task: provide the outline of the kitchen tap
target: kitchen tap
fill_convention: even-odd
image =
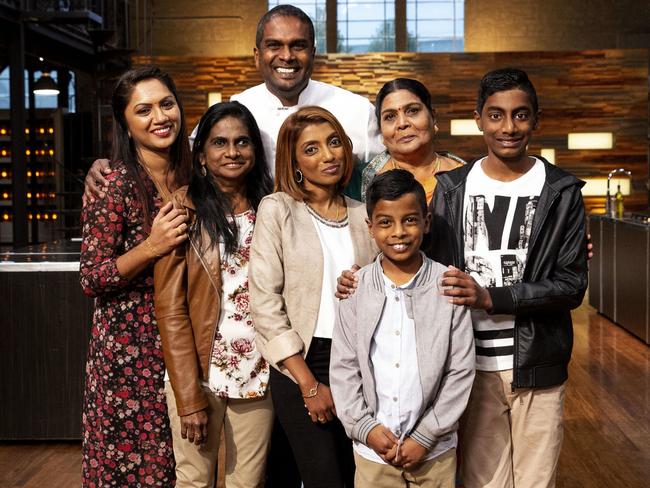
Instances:
[[[614,216],[614,207],[611,200],[610,186],[610,182],[613,176],[620,174],[624,174],[628,177],[631,177],[631,171],[627,170],[623,168],[618,168],[609,172],[607,180],[606,205],[605,212],[607,216],[612,217]]]

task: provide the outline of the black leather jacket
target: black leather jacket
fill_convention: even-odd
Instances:
[[[535,213],[524,273],[522,282],[511,286],[488,288],[494,305],[490,313],[515,315],[513,388],[548,387],[563,383],[568,377],[567,367],[571,356],[573,341],[572,323],[570,311],[581,304],[587,285],[587,259],[584,206],[580,189],[585,183],[539,157],[545,162],[546,178]],[[462,217],[466,178],[474,163],[439,175],[432,202],[432,224],[424,248],[429,257],[444,264],[451,264],[464,270],[464,242]]]

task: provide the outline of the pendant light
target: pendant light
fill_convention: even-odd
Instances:
[[[59,90],[57,84],[51,76],[49,71],[43,71],[41,75],[38,80],[34,84],[33,91],[35,95],[43,96],[46,95],[59,95]]]

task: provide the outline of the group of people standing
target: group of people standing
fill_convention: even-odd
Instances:
[[[586,288],[586,249],[580,180],[526,152],[540,116],[535,89],[524,72],[512,68],[490,72],[481,80],[475,118],[484,134],[488,155],[469,164],[435,147],[436,115],[428,90],[417,80],[399,78],[383,85],[374,108],[366,98],[310,78],[314,60],[314,28],[307,14],[284,4],[265,13],[258,25],[254,54],[264,82],[208,109],[188,139],[181,101],[169,76],[154,66],[131,69],[118,80],[112,99],[114,122],[112,159],[96,162],[89,173],[82,217],[81,283],[86,294],[96,297],[83,406],[83,486],[215,486],[220,436],[224,435],[226,487],[283,487],[455,486],[457,465],[465,487],[553,487],[562,437],[562,408],[572,341],[570,309],[579,305]]]

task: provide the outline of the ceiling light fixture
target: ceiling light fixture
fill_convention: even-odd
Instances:
[[[46,95],[58,95],[60,92],[56,83],[48,71],[43,71],[41,75],[34,85],[33,91],[35,95],[45,96]]]

